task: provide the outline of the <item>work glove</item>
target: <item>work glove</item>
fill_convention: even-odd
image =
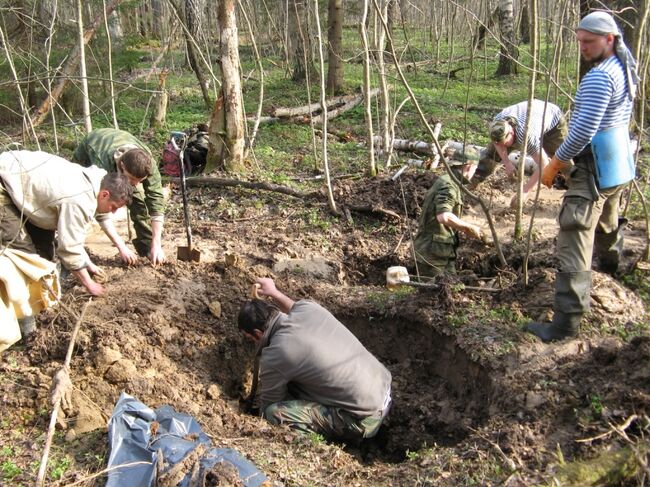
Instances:
[[[72,392],[73,386],[69,375],[69,371],[67,367],[63,367],[55,373],[52,381],[51,394],[51,401],[54,406],[57,401],[61,401],[61,407],[64,412],[69,412],[72,407]]]
[[[560,160],[554,155],[544,169],[543,169],[541,177],[541,183],[550,189],[552,187],[553,181],[558,172],[564,168],[568,166],[568,164]]]

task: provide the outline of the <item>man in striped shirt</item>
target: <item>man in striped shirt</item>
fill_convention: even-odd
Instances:
[[[567,134],[567,125],[561,109],[554,104],[535,99],[532,103],[531,115],[529,125],[526,153],[532,158],[537,165],[534,172],[523,188],[522,199],[526,200],[530,190],[536,186],[540,172],[547,165],[549,156],[553,156]],[[528,111],[528,101],[520,103],[507,107],[495,116],[489,127],[491,142],[487,148],[488,153],[493,159],[498,154],[509,177],[512,177],[516,169],[507,155],[513,150],[519,150],[523,153],[523,147]],[[517,199],[516,195],[512,198],[510,206],[516,205]]]
[[[560,229],[557,240],[557,255],[559,263],[555,286],[554,314],[552,323],[529,323],[526,328],[546,342],[557,340],[576,335],[582,317],[590,308],[591,266],[594,242],[601,270],[616,273],[619,254],[622,249],[621,223],[618,216],[618,209],[623,188],[635,176],[629,145],[628,127],[638,78],[635,71],[635,63],[613,18],[605,12],[594,12],[582,18],[576,33],[582,55],[585,60],[595,64],[582,80],[578,88],[568,136],[542,173],[542,183],[549,187],[555,175],[573,159],[575,164],[571,169],[569,187],[565,195],[559,217]]]

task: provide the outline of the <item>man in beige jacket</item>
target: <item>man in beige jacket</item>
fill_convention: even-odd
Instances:
[[[56,253],[63,266],[72,272],[92,296],[104,295],[104,287],[92,277],[102,272],[90,259],[84,248],[88,224],[97,216],[98,221],[107,217],[121,207],[130,202],[133,190],[127,177],[118,173],[107,174],[104,170],[94,167],[85,168],[54,155],[39,151],[8,151],[0,154],[0,252],[6,247],[37,254],[52,261],[55,253],[55,231],[57,240]]]

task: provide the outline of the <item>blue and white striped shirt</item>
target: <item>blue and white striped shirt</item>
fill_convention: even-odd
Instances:
[[[546,103],[546,113],[544,118],[544,113],[545,101],[534,99],[532,103],[531,118],[527,143],[527,154],[534,155],[540,151],[542,130],[542,121],[543,117],[543,134],[556,127],[563,115],[562,110],[557,106],[551,103]],[[517,120],[517,124],[515,128],[516,142],[521,148],[525,133],[525,127],[527,115],[527,108],[528,102],[525,101],[505,108],[501,112],[494,117],[494,120],[501,120],[507,117],[511,117]]]
[[[569,125],[569,134],[556,153],[556,157],[562,161],[568,161],[580,153],[596,133],[609,128],[629,125],[633,104],[629,98],[625,70],[617,56],[612,55],[589,71],[582,80],[578,88],[575,100],[575,107]]]

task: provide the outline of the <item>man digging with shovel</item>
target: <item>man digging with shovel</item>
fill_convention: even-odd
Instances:
[[[352,333],[329,312],[315,302],[304,300],[295,302],[277,289],[272,278],[258,279],[259,295],[271,297],[273,303],[259,299],[248,300],[241,306],[238,319],[239,330],[258,346],[261,413],[272,424],[285,424],[304,433],[316,432],[329,439],[358,440],[375,436],[391,406],[391,374],[359,341]]]

